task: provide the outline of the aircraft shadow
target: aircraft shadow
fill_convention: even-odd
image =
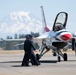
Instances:
[[[41,63],[57,63],[57,60],[40,60]]]
[[[55,60],[40,60],[41,65],[43,63],[57,63],[57,61]],[[16,65],[11,66],[14,67],[24,67],[26,66]],[[31,64],[31,66],[32,66],[32,65]]]
[[[55,60],[40,60],[40,63],[57,63],[57,61]],[[0,62],[1,63],[21,63],[23,61],[3,61],[5,62]]]

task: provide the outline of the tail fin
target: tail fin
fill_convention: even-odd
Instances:
[[[47,27],[45,16],[43,6],[41,6],[42,14],[42,18],[44,27],[44,31],[42,32],[47,32],[51,30]]]

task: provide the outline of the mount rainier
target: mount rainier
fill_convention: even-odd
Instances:
[[[15,12],[11,13],[3,18],[1,22],[0,23],[0,38],[8,36],[13,36],[15,34],[28,34],[32,32],[37,33],[37,32],[41,33],[43,29],[43,26],[41,21],[28,12]]]

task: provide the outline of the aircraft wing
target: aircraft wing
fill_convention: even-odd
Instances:
[[[8,39],[2,41],[23,41],[27,38],[23,38],[19,39]]]
[[[49,32],[46,32],[44,33],[35,39],[44,39],[49,37]]]
[[[15,46],[24,45],[24,43],[19,43],[21,44],[12,45]]]

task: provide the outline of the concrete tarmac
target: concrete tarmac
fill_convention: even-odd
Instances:
[[[50,52],[46,54],[40,59],[41,65],[37,66],[23,67],[21,67],[21,65],[23,57],[23,52],[17,53],[18,52],[14,53],[16,52],[12,53],[13,52],[9,53],[0,53],[0,75],[76,75],[76,58],[74,52],[68,52],[68,61],[63,61],[63,59],[61,59],[61,62],[57,62],[57,57],[52,56],[52,53]],[[31,66],[31,63],[30,64]]]

